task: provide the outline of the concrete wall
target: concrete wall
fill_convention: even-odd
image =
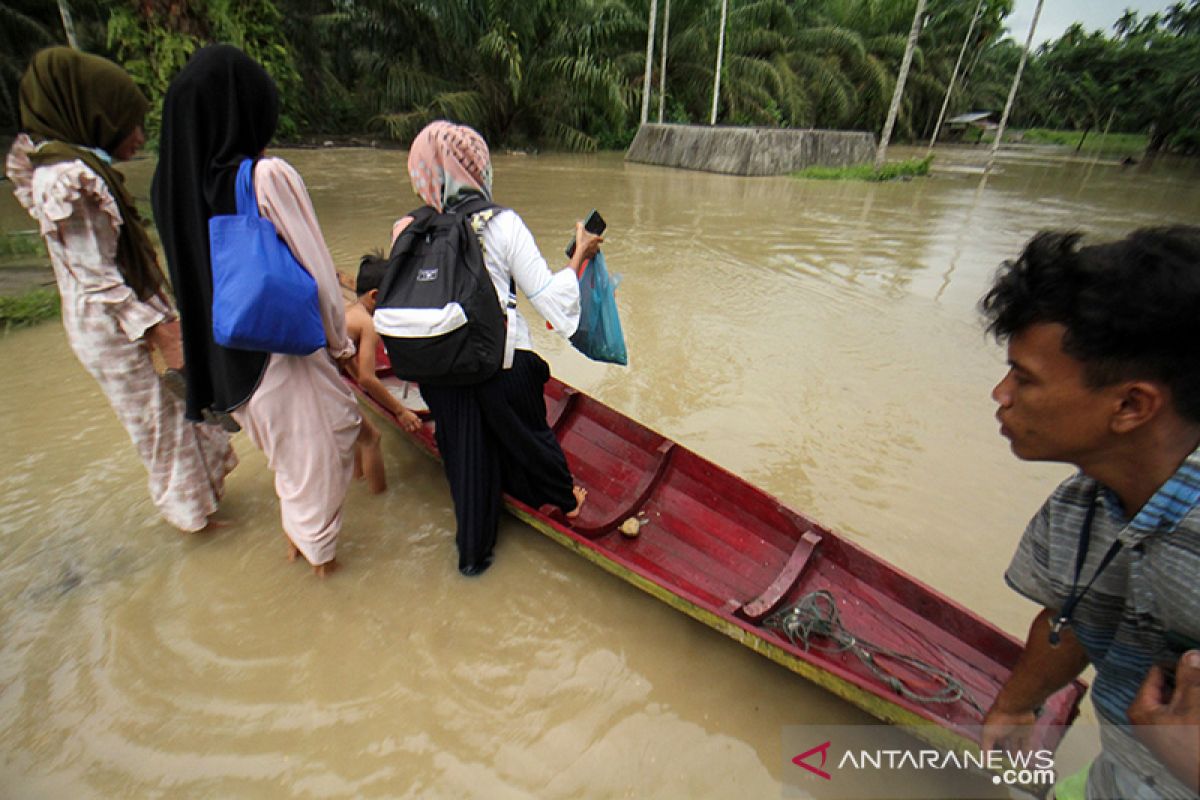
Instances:
[[[872,133],[805,129],[785,129],[662,124],[646,124],[641,126],[625,157],[630,161],[737,175],[758,176],[785,174],[811,166],[848,166],[872,162],[875,151],[875,137]]]

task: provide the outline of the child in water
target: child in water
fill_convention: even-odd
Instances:
[[[347,332],[357,348],[355,357],[344,365],[351,377],[375,400],[394,416],[405,431],[414,432],[421,428],[421,420],[413,411],[405,407],[384,385],[376,376],[376,356],[379,340],[372,321],[379,287],[386,271],[387,260],[375,255],[369,255],[362,258],[356,282],[357,301],[347,304],[345,312]],[[372,491],[378,493],[386,488],[379,433],[364,417],[363,432],[360,436],[356,453],[356,477],[365,476]]]

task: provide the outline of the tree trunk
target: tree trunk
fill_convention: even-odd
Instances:
[[[657,12],[657,0],[651,0],[648,23],[646,64],[640,120],[642,125],[647,124],[651,89],[652,67],[654,38]]]
[[[74,49],[78,48],[72,16],[65,0],[58,0],[57,4],[62,22],[67,41],[70,47]]]
[[[665,95],[665,86],[667,62],[670,4],[670,0],[666,0],[664,8],[664,26],[662,32],[662,48],[660,66],[660,76],[658,116],[658,121],[661,125],[664,121]]]
[[[978,0],[974,14],[956,60],[943,102],[927,149],[927,156],[931,154],[935,145],[949,105],[950,100],[956,84],[960,68],[972,35],[981,13],[984,0]]]
[[[881,136],[875,159],[874,166],[876,171],[881,169],[886,158],[886,152],[898,113],[913,54],[920,31],[923,12],[926,4],[926,0],[918,0],[905,50],[888,114]]]
[[[995,135],[995,139],[985,169],[985,174],[990,173],[1006,127],[1020,82],[1021,77],[1031,48],[1044,0],[1038,0],[1031,23],[1024,49],[1008,96],[1003,114]]]
[[[1093,125],[1089,123],[1085,128],[1081,137],[1075,149],[1075,152],[1080,152],[1083,144],[1085,141],[1089,132],[1092,129]]]
[[[1107,144],[1107,139],[1117,112],[1115,107],[1111,110],[1102,135],[1103,142]]]
[[[728,0],[722,0],[720,26],[714,84],[712,106],[710,118],[710,125],[715,125],[717,117],[721,74],[726,25]]]
[[[1147,142],[1145,153],[1148,156],[1161,152],[1165,144],[1167,137],[1166,133],[1160,129],[1158,125],[1152,123]]]

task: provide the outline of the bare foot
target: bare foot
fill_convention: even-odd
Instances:
[[[337,570],[338,566],[336,559],[331,559],[331,560],[322,564],[313,566],[313,574],[320,578],[324,578],[330,575]]]
[[[231,521],[214,519],[210,517],[206,521],[205,527],[189,532],[193,534],[207,533],[211,533],[217,530],[229,527],[235,524]],[[180,532],[184,534],[190,533],[182,529]]]
[[[573,510],[565,514],[566,518],[571,519],[576,519],[579,515],[583,504],[587,496],[587,490],[577,485],[571,489],[576,500],[576,505]]]
[[[285,533],[283,534],[287,548],[287,561],[290,563],[294,562],[297,558],[299,554],[299,550]]]

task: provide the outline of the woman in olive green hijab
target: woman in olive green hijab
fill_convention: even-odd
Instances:
[[[145,141],[141,125],[149,104],[128,74],[113,62],[62,46],[37,52],[21,80],[19,94],[21,130],[7,157],[6,170],[18,200],[38,223],[50,257],[62,301],[62,319],[69,344],[84,367],[96,379],[134,443],[148,471],[150,496],[163,518],[186,532],[206,528],[223,492],[224,477],[237,463],[226,432],[185,420],[183,402],[166,388],[155,369],[150,348],[158,349],[169,366],[182,367],[178,317],[167,295],[166,281],[133,198],[112,162],[131,159]]]

